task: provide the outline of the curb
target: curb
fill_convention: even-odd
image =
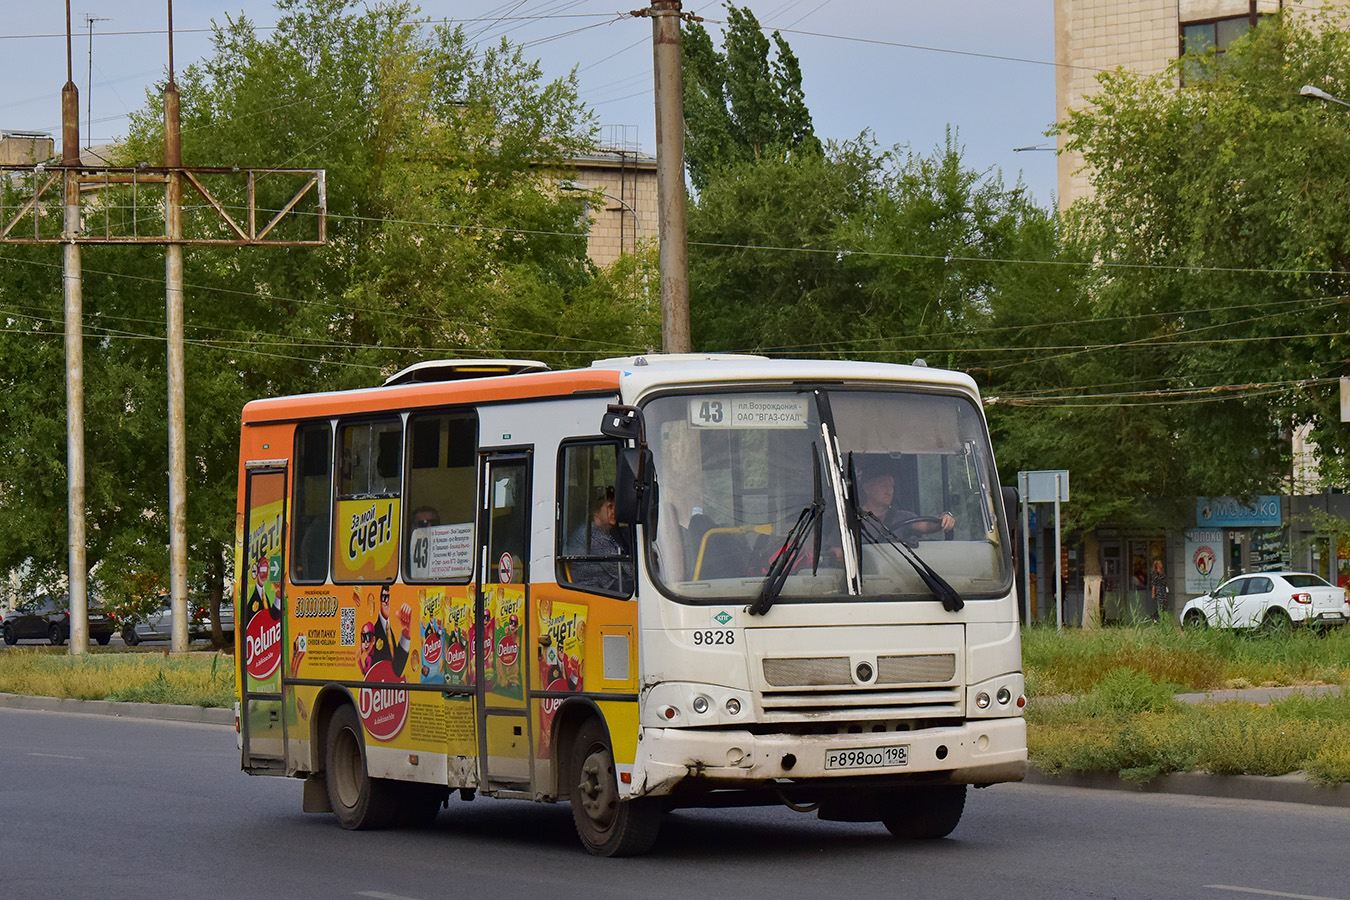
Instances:
[[[232,726],[236,723],[233,710],[182,705],[71,699],[0,693],[0,708],[80,714]]]
[[[1278,776],[1235,775],[1227,776],[1196,772],[1172,773],[1158,776],[1145,783],[1127,781],[1112,773],[1101,772],[1049,775],[1029,766],[1024,780],[1027,784],[1141,793],[1189,795],[1233,799],[1289,802],[1332,807],[1350,807],[1350,784],[1325,785],[1310,781],[1302,772]]]

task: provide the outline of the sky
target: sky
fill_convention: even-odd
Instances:
[[[940,4],[924,0],[744,0],[763,26],[779,29],[800,61],[805,95],[819,138],[848,140],[867,130],[883,148],[901,144],[924,155],[943,145],[948,127],[955,131],[967,165],[980,171],[998,168],[1009,185],[1020,177],[1041,205],[1053,204],[1055,154],[1013,148],[1053,144],[1044,134],[1055,118],[1053,0],[963,0]],[[455,20],[483,47],[505,37],[540,62],[546,77],[560,77],[576,69],[583,99],[594,111],[606,137],[655,153],[650,19],[628,16],[640,3],[617,0],[423,0],[422,16]],[[144,106],[146,91],[162,81],[168,63],[167,0],[70,0],[74,80],[80,91],[82,143],[109,143],[127,134],[128,113]],[[44,131],[60,138],[60,91],[66,80],[65,5],[57,0],[0,0],[0,131]],[[271,0],[177,0],[173,5],[175,67],[180,69],[210,53],[210,26],[243,14],[261,28],[275,23],[278,14]],[[684,0],[684,10],[701,15],[718,45],[726,12],[721,0]]]

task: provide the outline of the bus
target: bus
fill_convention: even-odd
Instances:
[[[584,849],[603,857],[646,852],[669,809],[781,804],[833,821],[876,822],[906,840],[945,837],[960,821],[969,788],[1023,779],[1026,765],[1025,697],[1006,490],[1000,488],[977,387],[966,374],[914,365],[654,353],[559,372],[525,359],[421,362],[368,389],[255,400],[242,410],[237,524],[238,741],[246,773],[303,778],[302,809],[333,814],[346,829],[428,825],[455,795],[568,803]]]

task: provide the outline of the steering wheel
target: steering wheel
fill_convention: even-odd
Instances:
[[[905,530],[915,535],[924,534],[931,534],[938,531],[943,531],[943,540],[953,540],[954,531],[944,531],[941,527],[943,517],[927,516],[915,516],[897,524],[897,527]],[[925,524],[935,526],[931,529],[923,532],[914,531],[913,525]]]

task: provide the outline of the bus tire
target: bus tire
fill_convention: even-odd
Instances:
[[[576,829],[583,846],[593,855],[607,857],[639,855],[651,849],[659,834],[663,810],[657,801],[647,798],[623,800],[620,795],[613,755],[604,726],[597,720],[591,717],[581,725],[572,744],[568,768],[570,803]]]
[[[383,828],[392,824],[398,813],[396,783],[369,777],[363,729],[354,707],[345,703],[334,711],[328,727],[325,743],[326,786],[332,809],[343,828],[350,830],[366,830]]]
[[[959,823],[964,809],[967,788],[965,784],[922,786],[896,791],[882,816],[881,822],[894,837],[905,840],[939,839],[948,836]]]

